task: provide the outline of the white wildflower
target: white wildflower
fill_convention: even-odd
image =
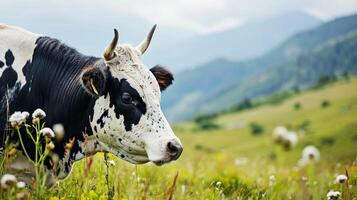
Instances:
[[[42,118],[46,117],[46,113],[41,109],[39,108],[35,110],[32,114],[32,118],[34,119],[38,118],[36,119],[44,119]]]
[[[274,182],[276,180],[274,175],[270,175],[269,178],[269,180]]]
[[[10,116],[9,121],[11,125],[11,127],[14,127],[19,126],[24,123],[25,123],[28,116],[28,112],[21,112],[17,111],[15,112]]]
[[[341,195],[341,193],[337,191],[332,191],[332,190],[328,192],[327,195],[327,199],[330,200],[337,200]]]
[[[41,128],[40,132],[44,137],[53,138],[55,137],[55,135],[52,129],[46,127],[42,129]]]
[[[338,175],[336,178],[336,183],[343,183],[347,181],[348,177],[347,176],[342,174],[343,175]]]
[[[276,180],[274,175],[270,175],[269,178],[269,185],[270,187],[274,185],[275,181]]]
[[[235,165],[240,166],[242,166],[246,164],[248,160],[247,158],[243,157],[244,158],[239,158],[235,159],[235,163],[234,161]]]
[[[1,186],[4,190],[5,189],[9,187],[12,187],[17,181],[16,177],[14,175],[10,174],[4,174],[1,179]]]
[[[29,112],[25,111],[23,112],[22,113],[22,114],[24,118],[24,119],[28,119],[29,115],[30,116]]]
[[[55,124],[53,127],[53,131],[55,132],[56,138],[57,141],[61,141],[64,137],[65,133],[65,130],[62,124]]]
[[[24,182],[20,181],[21,182],[17,182],[16,187],[20,189],[25,188],[26,184]]]
[[[109,160],[108,162],[110,165],[115,166],[116,164],[114,160]]]

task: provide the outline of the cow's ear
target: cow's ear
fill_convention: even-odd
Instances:
[[[160,87],[161,92],[162,91],[166,89],[169,85],[171,85],[174,79],[173,76],[173,74],[163,66],[161,65],[157,65],[150,69],[151,73],[152,72],[156,79]]]
[[[99,96],[103,95],[105,88],[105,76],[101,69],[97,68],[99,67],[88,66],[90,67],[86,67],[82,72],[81,77],[82,84],[85,90],[89,93],[94,96]]]

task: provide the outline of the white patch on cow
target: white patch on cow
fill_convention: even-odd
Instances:
[[[26,84],[26,79],[22,71],[23,68],[27,62],[32,60],[33,53],[36,46],[36,41],[40,35],[36,34],[20,28],[6,25],[0,23],[0,60],[5,63],[5,53],[10,49],[14,56],[15,57],[14,62],[12,65],[13,68],[16,72],[18,76],[18,80],[22,86]],[[9,66],[4,65],[0,70],[0,78],[4,70]]]
[[[157,162],[167,162],[171,160],[167,153],[167,146],[168,142],[174,140],[180,143],[179,139],[175,136],[169,124],[164,116],[160,107],[160,98],[161,94],[159,86],[154,76],[149,69],[144,66],[140,59],[140,53],[134,48],[129,45],[117,46],[115,52],[117,56],[111,60],[106,62],[110,69],[112,76],[119,80],[126,79],[130,85],[139,93],[146,105],[146,113],[142,116],[137,124],[132,126],[130,131],[125,131],[124,120],[124,116],[120,115],[119,118],[116,118],[114,107],[110,108],[110,99],[109,95],[98,98],[95,103],[93,120],[91,122],[92,129],[98,137],[98,141],[109,151],[126,160],[133,163],[142,163],[150,161]],[[96,123],[105,110],[108,110],[108,115],[102,119],[105,124],[102,128]],[[94,126],[96,126],[97,132],[95,132]]]

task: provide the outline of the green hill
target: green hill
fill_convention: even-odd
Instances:
[[[183,72],[177,75],[175,83],[164,95],[163,106],[169,118],[173,120],[182,120],[196,115],[199,113],[210,113],[231,107],[246,98],[254,98],[260,96],[269,95],[278,91],[290,89],[296,87],[303,88],[316,83],[321,76],[339,75],[345,73],[356,74],[357,70],[357,47],[356,43],[357,39],[357,15],[353,15],[346,17],[340,18],[324,24],[314,29],[298,34],[287,40],[279,46],[260,58],[243,62],[235,62],[222,59],[216,60],[194,69]]]

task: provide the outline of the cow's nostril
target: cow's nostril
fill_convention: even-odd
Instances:
[[[172,159],[176,160],[181,154],[183,150],[182,146],[176,141],[170,141],[169,143],[168,141],[167,148],[168,154],[170,155]]]

